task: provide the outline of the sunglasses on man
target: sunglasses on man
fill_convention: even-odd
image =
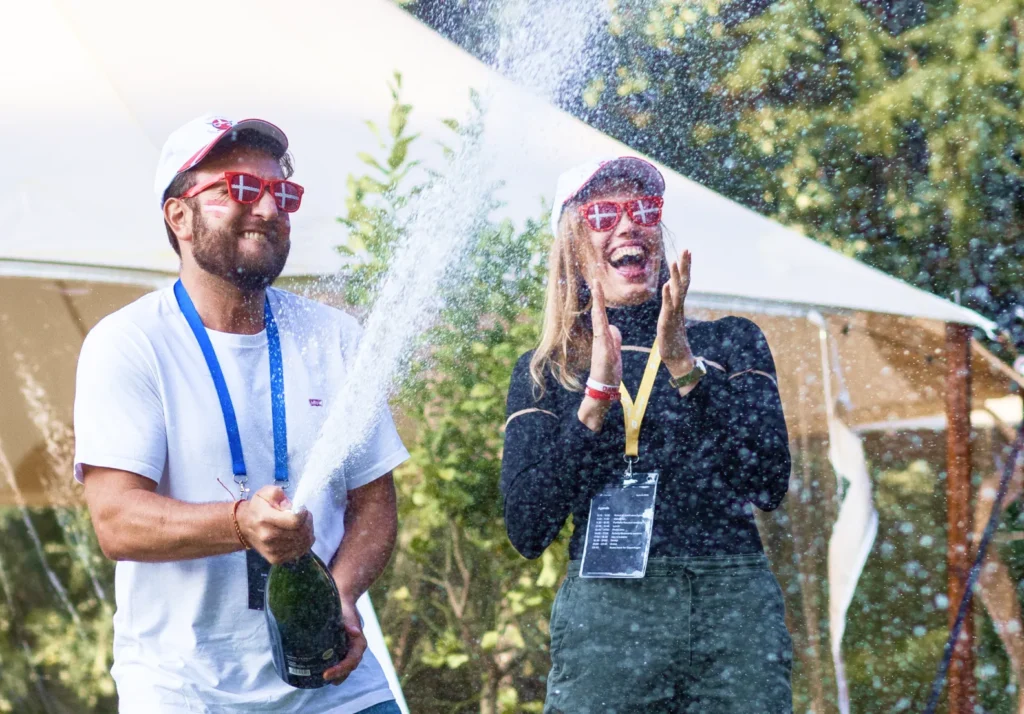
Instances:
[[[269,191],[278,209],[283,212],[293,213],[299,209],[304,191],[303,187],[291,181],[278,179],[265,179],[246,172],[225,172],[225,174],[193,187],[183,194],[181,198],[191,198],[223,181],[227,181],[228,195],[234,202],[247,205],[256,203],[261,199],[265,191]]]

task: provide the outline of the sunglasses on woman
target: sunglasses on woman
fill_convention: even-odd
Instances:
[[[294,182],[278,179],[265,179],[249,173],[239,172],[225,172],[223,175],[192,188],[183,194],[181,198],[191,198],[206,190],[222,181],[226,181],[230,198],[235,202],[242,204],[254,204],[260,200],[265,191],[269,191],[278,209],[289,213],[297,211],[300,207],[304,188]]]
[[[615,228],[621,219],[623,208],[634,224],[644,227],[653,227],[660,223],[662,214],[663,198],[659,196],[645,196],[623,202],[617,202],[602,200],[585,204],[579,208],[580,215],[585,218],[591,229],[597,232],[606,232]]]

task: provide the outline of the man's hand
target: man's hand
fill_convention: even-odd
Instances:
[[[362,659],[367,647],[367,643],[355,604],[359,596],[367,590],[385,568],[393,549],[397,531],[396,495],[391,472],[348,492],[348,503],[344,518],[345,529],[342,541],[331,562],[331,573],[338,588],[342,610],[343,624],[349,639],[349,651],[341,662],[324,673],[324,678],[333,684],[340,684],[354,671]]]
[[[362,630],[362,626],[355,602],[342,597],[341,600],[343,625],[348,638],[348,652],[341,662],[323,673],[324,679],[334,685],[340,685],[357,668],[367,647],[367,642]]]
[[[315,540],[314,536],[312,516],[307,510],[298,515],[291,512],[291,503],[282,489],[276,486],[266,486],[256,491],[251,500],[242,503],[237,510],[238,525],[246,541],[273,565],[296,560],[310,550]]]
[[[657,337],[662,360],[673,377],[682,377],[694,368],[694,359],[686,334],[684,305],[690,282],[691,253],[687,250],[683,250],[678,263],[672,262],[670,266],[670,278],[662,288],[662,306],[658,322]]]

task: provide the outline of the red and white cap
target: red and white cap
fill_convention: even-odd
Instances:
[[[277,142],[285,152],[288,147],[287,137],[281,129],[265,120],[250,118],[234,121],[221,115],[208,114],[192,120],[170,134],[163,147],[155,175],[154,189],[162,208],[164,192],[178,174],[193,168],[200,163],[221,140],[241,130],[253,130]]]
[[[653,164],[639,157],[624,156],[596,158],[565,171],[559,176],[552,205],[551,223],[552,233],[557,236],[558,226],[565,205],[576,197],[589,185],[598,180],[609,178],[619,178],[634,179],[640,182],[643,191],[651,195],[663,196],[666,183],[661,173]]]

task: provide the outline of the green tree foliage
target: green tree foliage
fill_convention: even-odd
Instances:
[[[964,303],[1011,327],[1022,296],[1020,286],[1024,256],[1024,129],[1021,27],[1022,0],[939,0],[918,6],[909,23],[891,22],[873,4],[856,0],[778,0],[753,16],[736,10],[740,3],[669,0],[619,0],[609,31],[618,38],[619,66],[595,76],[584,98],[596,106],[606,102],[630,121],[636,134],[679,135],[698,153],[720,154],[722,147],[734,147],[722,165],[741,178],[719,181],[724,189],[787,224],[906,281],[947,297],[960,296]],[[680,102],[701,89],[697,111]]]
[[[109,674],[112,657],[113,567],[100,553],[85,508],[26,508],[8,507],[0,511],[0,713],[25,714],[56,714],[62,712],[116,712],[115,686]],[[69,544],[68,530],[78,530],[87,536],[87,544]]]
[[[853,711],[922,711],[948,632],[949,604],[946,594],[946,505],[944,479],[939,469],[946,446],[943,432],[873,433],[865,437],[865,449],[873,456],[871,468],[880,523],[876,542],[849,610],[844,646]],[[975,599],[975,671],[980,711],[1004,714],[1018,711],[1018,687],[1009,658],[979,597]],[[1024,552],[1013,538],[1024,524],[1019,503],[1011,504],[992,548],[1018,583],[1024,568]],[[980,433],[974,461],[977,473],[989,475],[999,472],[999,459],[992,457],[1004,443],[991,433]]]
[[[378,143],[378,148],[387,154],[381,162],[369,152],[361,152],[357,155],[374,173],[358,176],[350,175],[347,180],[346,215],[338,219],[348,230],[348,242],[338,247],[339,252],[354,259],[353,264],[345,273],[345,300],[352,305],[366,305],[372,302],[375,288],[385,273],[396,246],[404,236],[399,220],[400,213],[423,187],[416,185],[404,190],[410,174],[420,162],[408,159],[408,148],[418,135],[406,133],[408,118],[413,107],[400,101],[401,77],[397,73],[390,87],[393,103],[385,131],[372,121],[367,122]]]
[[[565,107],[597,128],[658,159],[707,186],[910,283],[979,310],[1012,331],[1018,343],[1024,343],[1024,327],[1015,308],[1024,301],[1021,283],[1024,255],[1024,128],[1021,26],[1024,10],[1023,0],[612,0],[609,25],[592,39],[590,83]],[[486,61],[493,54],[498,26],[498,0],[417,0],[409,9]]]
[[[26,407],[44,437],[16,466],[9,463],[0,444],[0,480],[16,505],[0,507],[0,711],[21,714],[61,714],[65,712],[113,713],[117,709],[114,684],[109,672],[112,658],[113,566],[100,552],[88,514],[80,499],[80,489],[69,481],[73,460],[73,435],[70,427],[58,418],[46,395],[33,380],[31,366],[24,365],[25,371],[19,374],[27,401],[15,400]],[[54,505],[46,508],[26,506],[17,484],[41,486]]]
[[[555,547],[539,561],[526,561],[511,548],[506,535],[498,490],[505,402],[511,371],[519,355],[537,344],[542,298],[542,255],[548,237],[542,215],[518,233],[510,222],[486,222],[473,237],[463,266],[445,282],[445,305],[438,323],[419,348],[425,364],[395,401],[412,459],[396,472],[400,509],[399,545],[391,568],[375,589],[382,624],[407,696],[417,712],[483,712],[540,711],[547,668],[547,621],[556,583],[564,569],[564,549]],[[363,307],[371,307],[374,289],[403,235],[402,211],[424,187],[411,180],[414,163],[406,152],[415,135],[408,134],[409,107],[401,102],[399,76],[395,76],[392,117],[402,117],[383,131],[382,158],[363,155],[369,174],[351,178],[345,223],[354,231],[346,251],[356,258],[345,272],[343,284],[357,287],[345,295]],[[447,122],[455,142],[470,140],[477,128],[471,123]]]

